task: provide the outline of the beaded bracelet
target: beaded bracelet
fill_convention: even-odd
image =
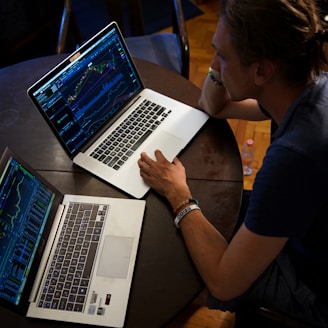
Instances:
[[[208,72],[209,79],[210,78],[214,84],[220,87],[223,87],[224,86],[222,82],[216,79],[214,75],[213,70],[210,66]]]
[[[195,204],[193,205],[191,205],[185,208],[181,211],[179,213],[175,218],[174,221],[174,223],[177,229],[181,228],[180,227],[179,223],[184,217],[186,215],[190,212],[194,210],[200,210],[199,206]]]
[[[199,204],[197,199],[193,198],[191,198],[186,200],[185,200],[178,204],[178,205],[173,211],[174,214],[177,215],[177,213],[181,210],[183,206],[189,204],[189,203],[193,203],[197,205]]]

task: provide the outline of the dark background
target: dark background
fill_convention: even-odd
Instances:
[[[55,54],[60,24],[64,1],[54,0],[0,0],[0,47],[1,45],[0,68],[21,61],[37,57]],[[81,35],[84,40],[89,38],[109,23],[108,10],[104,0],[73,0],[73,8]],[[144,21],[145,21],[145,33],[153,33],[169,26],[171,21],[171,0],[142,0]],[[181,0],[186,20],[202,13],[190,0]],[[76,48],[76,43],[72,32],[68,39],[68,43],[67,52],[71,52]]]

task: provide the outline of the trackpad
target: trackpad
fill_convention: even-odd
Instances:
[[[134,238],[132,237],[106,236],[100,256],[100,259],[97,271],[97,276],[126,279],[129,267],[131,254]]]
[[[154,159],[154,151],[157,149],[161,150],[161,151],[168,160],[171,161],[175,158],[174,157],[178,155],[185,145],[185,141],[182,139],[172,134],[165,131],[160,131],[160,133],[152,140],[151,140],[150,144],[146,146],[144,150],[147,154],[149,156]]]

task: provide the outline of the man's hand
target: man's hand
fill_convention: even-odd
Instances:
[[[146,153],[141,153],[140,159],[137,161],[140,169],[140,174],[148,185],[159,193],[167,198],[173,207],[182,200],[190,198],[191,194],[186,181],[186,177],[185,168],[178,158],[175,158],[172,163],[168,161],[160,150],[155,150],[155,156],[156,160],[151,159]]]

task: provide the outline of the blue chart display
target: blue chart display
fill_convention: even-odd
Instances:
[[[22,290],[25,284],[46,220],[51,205],[53,200],[53,193],[45,187],[32,175],[13,159],[8,162],[6,173],[2,177],[0,188],[0,296],[10,302],[18,305]]]
[[[134,94],[142,87],[141,83],[121,42],[117,35],[113,34],[100,42],[94,49],[78,58],[69,69],[61,73],[37,96],[38,100],[42,105],[43,110],[69,151],[73,153],[79,146],[107,122],[110,117],[119,111],[119,110],[130,98]]]

